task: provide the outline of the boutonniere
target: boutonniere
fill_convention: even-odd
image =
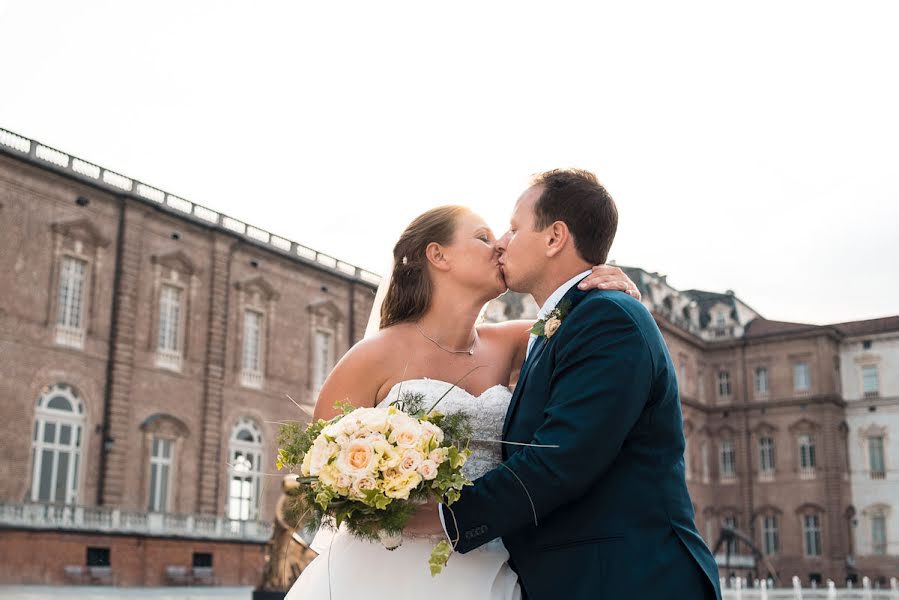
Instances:
[[[535,335],[545,337],[549,339],[554,335],[567,315],[571,307],[571,301],[566,299],[559,303],[557,307],[550,312],[548,316],[536,322],[530,332]]]

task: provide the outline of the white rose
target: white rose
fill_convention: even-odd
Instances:
[[[383,433],[387,430],[388,424],[388,415],[386,410],[378,408],[366,408],[359,416],[359,420],[361,427],[371,432]]]
[[[413,419],[412,423],[395,426],[390,434],[389,441],[394,444],[402,448],[414,448],[417,444],[421,437],[422,429]]]
[[[338,446],[320,435],[314,442],[310,451],[309,474],[313,476],[318,475],[321,469],[325,466],[338,450]]]
[[[321,429],[321,435],[323,435],[332,438],[336,438],[343,433],[344,424],[343,426],[342,424],[344,420],[343,419],[335,423],[330,424]]]
[[[425,460],[420,464],[418,468],[418,472],[424,480],[432,480],[437,477],[438,469],[438,465],[434,461],[430,460]]]
[[[413,449],[408,449],[403,455],[399,465],[399,467],[402,472],[409,472],[417,470],[422,461],[422,455],[417,451]]]
[[[396,411],[394,412],[390,412],[387,416],[387,421],[391,428],[396,428],[398,427],[402,428],[409,427],[419,422],[402,411]]]
[[[307,452],[305,455],[301,465],[301,473],[305,476],[311,476],[311,461],[312,457],[311,452]]]
[[[444,440],[444,434],[442,430],[438,427],[432,423],[426,421],[421,423],[421,427],[425,430],[426,434],[432,436],[435,440],[437,444],[441,444]]]
[[[353,478],[345,473],[341,473],[337,478],[337,487],[342,489],[346,489],[351,487],[353,483]]]

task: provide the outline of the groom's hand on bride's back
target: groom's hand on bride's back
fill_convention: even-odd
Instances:
[[[596,289],[607,290],[618,290],[629,294],[638,300],[642,300],[642,296],[633,281],[618,267],[609,265],[598,265],[593,267],[591,274],[584,278],[582,282],[578,285],[579,289],[586,290]]]
[[[435,501],[430,501],[425,504],[419,506],[414,514],[404,529],[404,533],[414,536],[431,536],[445,533],[444,532],[439,515],[439,506]]]

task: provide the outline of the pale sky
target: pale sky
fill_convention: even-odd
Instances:
[[[0,126],[379,273],[399,232],[418,213],[445,202],[471,205],[500,235],[529,174],[562,165],[595,171],[619,204],[620,224],[611,259],[666,274],[674,287],[734,291],[767,318],[823,323],[899,314],[899,3],[893,2],[487,2],[428,2],[20,1],[0,1]]]

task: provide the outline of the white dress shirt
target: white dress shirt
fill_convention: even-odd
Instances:
[[[571,288],[592,272],[592,269],[578,274],[563,284],[550,295],[537,313],[537,319],[540,320],[547,318]],[[530,353],[531,348],[538,337],[534,333],[530,334],[526,356]]]

